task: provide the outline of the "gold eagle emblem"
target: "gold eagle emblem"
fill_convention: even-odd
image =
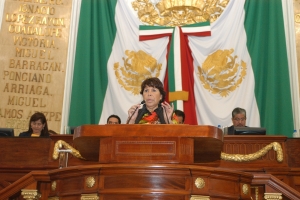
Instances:
[[[156,59],[149,55],[143,51],[139,50],[138,52],[127,50],[125,52],[126,57],[123,57],[123,66],[120,66],[119,62],[114,63],[114,68],[115,74],[119,84],[126,90],[131,92],[135,95],[139,94],[140,90],[140,86],[143,81],[147,78],[152,77],[158,77],[160,74],[162,66],[162,63],[158,64]]]
[[[207,57],[202,66],[202,67],[198,66],[198,76],[201,82],[205,89],[209,90],[213,94],[218,94],[222,96],[222,97],[226,97],[229,93],[233,91],[238,87],[239,87],[245,77],[247,73],[247,67],[246,63],[242,60],[239,64],[237,61],[237,56],[232,56],[234,49],[230,49],[228,50],[218,50]]]

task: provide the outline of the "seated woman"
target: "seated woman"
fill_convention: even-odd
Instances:
[[[32,115],[29,122],[29,127],[28,131],[20,133],[19,136],[22,137],[49,137],[48,127],[46,118],[44,114],[40,112],[37,112]]]
[[[172,119],[174,107],[164,101],[165,99],[166,92],[164,91],[162,82],[157,78],[148,78],[142,82],[140,94],[143,96],[143,100],[141,104],[137,104],[132,106],[128,111],[128,117],[127,124],[171,124],[173,123]]]

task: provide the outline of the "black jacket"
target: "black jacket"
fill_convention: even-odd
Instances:
[[[144,114],[148,113],[151,114],[151,112],[147,109],[145,103],[142,108],[138,110],[138,114],[135,121],[135,124],[139,124],[139,121],[143,118]],[[165,113],[163,107],[162,108],[160,104],[159,103],[158,108],[157,108],[153,111],[156,112],[158,116],[159,120],[161,124],[168,124],[165,122],[164,115]]]

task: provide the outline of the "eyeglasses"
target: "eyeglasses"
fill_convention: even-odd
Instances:
[[[235,118],[232,120],[239,121],[245,121],[247,119],[245,118]]]

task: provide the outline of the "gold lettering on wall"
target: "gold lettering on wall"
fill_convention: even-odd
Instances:
[[[0,94],[1,98],[0,105],[0,127],[7,127],[14,128],[16,137],[20,132],[27,131],[29,123],[29,119],[34,112],[43,112],[47,119],[49,129],[59,132],[61,124],[63,98],[68,46],[68,42],[72,4],[72,0],[7,0],[5,1],[0,38],[0,53],[1,57],[0,62]]]

